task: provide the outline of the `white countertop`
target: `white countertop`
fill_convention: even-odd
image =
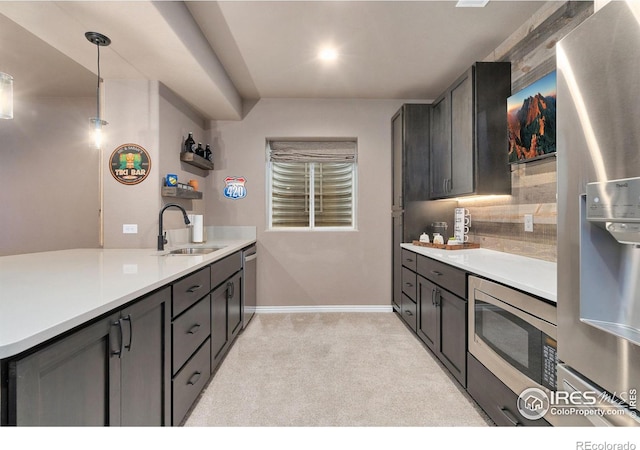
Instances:
[[[0,359],[10,357],[123,305],[130,301],[256,242],[254,233],[254,238],[216,239],[198,246],[209,247],[224,245],[224,248],[208,254],[188,256],[184,255],[164,256],[154,249],[74,249],[0,257]],[[184,244],[180,246],[197,246]]]
[[[557,304],[557,280],[556,263],[487,249],[445,250],[418,246],[404,242],[401,247],[464,270],[470,272],[553,302]]]

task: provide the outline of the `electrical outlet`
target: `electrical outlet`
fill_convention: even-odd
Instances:
[[[533,232],[533,215],[531,214],[525,214],[524,217],[524,231],[527,232]]]
[[[138,232],[138,228],[137,224],[123,224],[123,234],[137,234]]]

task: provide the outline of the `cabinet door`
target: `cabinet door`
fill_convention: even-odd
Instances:
[[[440,290],[438,303],[440,311],[440,333],[439,358],[459,382],[466,387],[466,380],[467,312],[467,302],[453,294],[445,290]]]
[[[215,370],[224,355],[224,351],[228,342],[227,323],[227,288],[226,284],[222,284],[211,293],[211,373]]]
[[[470,69],[451,90],[451,176],[448,195],[452,196],[471,193],[474,189],[474,157],[473,88],[473,69]]]
[[[227,282],[227,292],[228,324],[227,329],[230,335],[227,340],[231,341],[238,334],[241,328],[241,284],[242,275],[240,271]]]
[[[401,108],[392,119],[392,162],[393,174],[392,197],[392,206],[400,207],[401,208],[403,204],[403,174],[404,170],[403,159],[403,128],[404,108]]]
[[[417,334],[421,339],[432,351],[437,352],[439,347],[439,310],[436,304],[436,298],[440,289],[435,284],[420,276],[417,277],[418,287],[418,303]]]
[[[450,115],[450,102],[448,93],[442,97],[433,104],[431,115],[430,152],[430,198],[439,198],[447,195],[448,183],[451,176],[451,138]]]
[[[121,391],[120,424],[130,426],[161,426],[170,424],[168,397],[170,390],[170,367],[169,363],[170,335],[170,319],[171,289],[167,288],[142,299],[131,306],[121,311],[120,318],[123,329],[123,349],[120,378]]]
[[[9,392],[15,392],[15,401],[9,404],[9,423],[19,425],[44,426],[105,426],[119,423],[117,417],[112,420],[110,411],[119,411],[119,374],[120,359],[112,354],[119,349],[119,336],[112,324],[117,323],[118,316],[114,315],[99,321],[26,357],[10,363],[9,372]]]

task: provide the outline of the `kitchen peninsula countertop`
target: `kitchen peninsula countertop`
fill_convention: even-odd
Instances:
[[[0,359],[14,356],[34,346],[44,342],[176,280],[256,242],[254,230],[253,237],[245,237],[215,239],[205,244],[177,245],[173,247],[203,247],[226,246],[209,254],[162,256],[168,252],[159,252],[154,249],[74,249],[0,257]]]
[[[557,304],[557,282],[556,263],[482,248],[463,250],[444,250],[433,248],[417,246],[409,243],[403,243],[400,247],[470,272],[553,302]]]

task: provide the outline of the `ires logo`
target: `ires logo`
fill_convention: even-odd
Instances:
[[[517,398],[517,408],[521,415],[530,420],[537,420],[543,417],[548,413],[557,416],[618,416],[629,414],[637,418],[637,413],[631,409],[625,407],[625,402],[634,409],[636,402],[636,390],[632,389],[628,393],[623,393],[614,395],[592,391],[555,391],[547,392],[538,388],[527,388]]]
[[[588,391],[584,392],[575,391],[571,392],[561,391],[557,391],[553,392],[550,392],[550,401],[553,406],[561,406],[565,405],[569,406],[595,406],[599,397],[597,393]]]

